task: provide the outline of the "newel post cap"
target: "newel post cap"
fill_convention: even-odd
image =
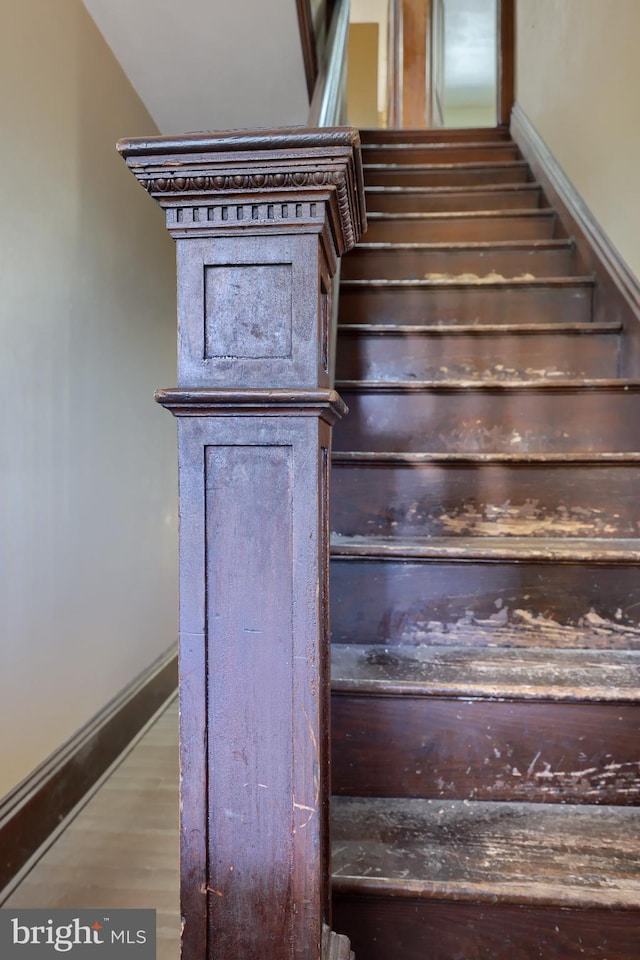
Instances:
[[[233,203],[304,201],[326,202],[330,226],[339,256],[353,247],[366,228],[366,219],[359,131],[351,127],[315,129],[295,126],[291,128],[186,135],[181,137],[160,137],[123,139],[116,146],[132,172],[153,198],[166,210],[182,208],[205,208],[213,202],[227,201]],[[196,229],[188,231],[168,218],[169,229],[173,236],[215,236],[219,225],[198,220]],[[255,229],[262,224],[249,220],[245,227]],[[263,226],[272,226],[259,215]]]

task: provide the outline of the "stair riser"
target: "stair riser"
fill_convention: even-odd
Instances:
[[[438,391],[395,392],[391,390],[364,392],[342,389],[341,393],[351,412],[334,432],[334,450],[407,452],[524,452],[635,451],[638,446],[638,424],[640,420],[640,394],[598,390],[557,392],[550,388],[495,391],[470,389],[457,391]]]
[[[331,530],[347,536],[360,535],[449,537],[468,536],[596,537],[608,538],[640,536],[640,515],[638,509],[638,490],[640,486],[640,464],[614,466],[551,464],[534,466],[515,464],[393,466],[335,463],[332,470]]]
[[[477,211],[511,209],[520,210],[540,207],[541,193],[539,188],[534,189],[524,188],[519,190],[514,189],[502,191],[493,190],[455,193],[400,193],[372,190],[368,190],[366,196],[367,212],[408,213],[425,213]]]
[[[426,145],[395,145],[379,146],[367,145],[362,148],[363,164],[417,165],[491,162],[495,163],[516,161],[520,159],[518,148],[514,143],[454,144],[436,144]]]
[[[337,379],[387,381],[473,379],[510,380],[600,378],[615,378],[617,370],[618,339],[611,335],[563,335],[552,333],[536,335],[436,335],[384,334],[352,335],[345,329],[339,334],[336,371]]]
[[[346,896],[334,894],[333,925],[348,934],[356,956],[372,960],[388,960],[391,956],[405,960],[518,960],[541,958],[548,960],[637,960],[637,945],[640,940],[640,912],[632,911],[561,909],[495,904]]]
[[[487,163],[486,167],[449,167],[429,169],[425,167],[399,169],[370,166],[365,168],[364,177],[366,186],[432,187],[437,186],[468,186],[523,183],[530,182],[530,174],[528,168],[523,164],[496,166]]]
[[[491,142],[511,141],[509,129],[505,127],[481,127],[479,128],[454,128],[425,130],[385,129],[364,129],[360,131],[361,140],[363,144],[414,143],[436,143],[469,142],[474,143],[482,141]]]
[[[633,805],[640,801],[639,705],[609,704],[537,703],[411,697],[355,696],[334,693],[332,700],[332,793],[345,796],[422,798]]]
[[[515,647],[607,649],[640,649],[640,569],[636,565],[542,562],[510,562],[452,561],[408,562],[400,560],[331,559],[331,637],[337,643]],[[609,624],[589,624],[592,610]]]
[[[505,247],[486,250],[474,248],[416,249],[400,247],[392,248],[368,248],[360,246],[343,258],[341,276],[344,280],[357,279],[401,279],[422,280],[428,274],[444,274],[454,276],[471,273],[481,277],[493,274],[509,279],[527,274],[535,277],[560,277],[570,275],[573,270],[574,252],[571,246],[563,246],[547,248]]]
[[[353,323],[455,324],[548,323],[554,322],[574,323],[591,321],[592,291],[590,287],[525,287],[513,289],[505,285],[492,287],[479,285],[461,289],[442,285],[434,285],[428,288],[410,289],[364,288],[356,289],[343,286],[341,290],[339,315],[341,324]]]
[[[553,239],[555,232],[555,219],[553,215],[543,214],[526,217],[490,217],[443,219],[427,220],[403,218],[395,219],[369,219],[366,237],[366,242],[395,242],[400,243],[423,242],[456,242]]]

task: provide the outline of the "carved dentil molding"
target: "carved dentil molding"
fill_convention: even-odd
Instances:
[[[159,200],[164,197],[180,198],[187,207],[190,203],[198,206],[204,196],[208,202],[226,194],[248,193],[253,196],[266,194],[271,191],[326,190],[327,187],[335,191],[343,229],[345,249],[351,249],[357,241],[349,199],[349,189],[345,172],[327,170],[289,173],[265,173],[234,175],[176,175],[157,177],[139,178],[149,194]]]
[[[340,255],[352,248],[366,228],[366,221],[359,138],[355,129],[314,130],[293,128],[286,130],[194,135],[180,139],[156,138],[121,141],[118,147],[135,176],[153,198],[164,208],[206,207],[228,197],[230,202],[249,203],[292,201],[311,201],[317,192],[317,201],[324,203]],[[207,228],[202,226],[193,229],[202,233]]]

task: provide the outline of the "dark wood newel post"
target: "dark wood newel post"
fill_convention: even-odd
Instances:
[[[327,495],[331,425],[346,409],[330,384],[331,279],[339,256],[352,247],[365,227],[359,136],[354,129],[313,130],[299,129],[123,141],[118,147],[136,177],[166,212],[168,230],[178,243],[178,386],[156,396],[178,419],[180,502],[181,872],[184,960],[320,960],[322,923],[329,918],[328,851],[328,746]]]

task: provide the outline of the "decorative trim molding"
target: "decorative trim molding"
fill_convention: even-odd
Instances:
[[[296,391],[283,389],[265,390],[251,389],[240,391],[232,389],[204,389],[194,390],[167,389],[155,391],[155,400],[176,416],[245,415],[253,416],[264,412],[272,416],[306,415],[319,417],[332,425],[348,412],[348,408],[337,392],[333,390],[322,390]]]
[[[198,206],[188,203],[183,206],[166,207],[167,227],[173,237],[187,235],[208,236],[213,223],[217,234],[233,235],[238,229],[248,230],[255,233],[260,227],[271,228],[276,221],[286,228],[297,227],[303,224],[320,232],[323,228],[325,219],[324,202],[306,200],[302,202],[272,198],[270,202],[254,203],[245,203],[236,199],[224,198],[214,203]]]
[[[237,130],[186,134],[176,137],[159,136],[122,139],[115,146],[132,169],[137,166],[160,156],[168,156],[172,158],[170,165],[174,167],[182,156],[204,154],[208,157],[220,154],[226,166],[235,159],[237,154],[260,151],[285,151],[286,155],[304,150],[346,147],[355,149],[361,144],[358,130],[353,127],[338,126],[330,129],[307,128],[303,127],[265,128],[248,131]]]
[[[198,176],[186,177],[178,175],[146,180],[144,186],[150,194],[175,193],[179,194],[210,192],[221,193],[230,191],[236,193],[240,190],[268,190],[293,188],[318,187],[333,185],[344,185],[344,174],[327,171],[316,171],[314,172],[279,173],[225,176]]]
[[[365,200],[358,131],[348,126],[325,131],[321,129],[291,128],[243,134],[233,131],[208,136],[192,135],[181,139],[156,137],[118,142],[118,149],[139,182],[167,212],[170,233],[173,225],[170,215],[176,206],[209,208],[220,197],[237,197],[239,203],[256,205],[290,201],[327,203],[332,232],[339,256],[354,246],[366,228]],[[221,224],[208,218],[199,222],[198,230],[202,236],[215,236],[220,229],[228,230],[232,224],[231,220]]]
[[[640,322],[640,279],[633,273],[588,207],[519,104],[512,111],[511,128],[512,136],[529,164],[536,178],[540,181],[552,204],[558,208],[565,226],[575,235],[579,251],[587,266],[606,284],[620,295],[636,319]]]
[[[131,683],[0,802],[0,903],[3,898],[2,891],[83,798],[147,722],[177,688],[177,649],[175,644]]]
[[[357,241],[353,226],[349,186],[343,173],[326,171],[304,174],[268,175],[221,177],[171,177],[143,181],[146,190],[165,207],[169,231],[175,238],[191,227],[202,236],[238,228],[243,229],[255,227],[256,221],[267,224],[272,221],[315,223],[322,227],[324,220],[324,202],[335,196],[342,224],[346,249],[351,249]],[[162,201],[162,195],[175,194],[179,201],[174,205]],[[313,190],[312,198],[298,202],[300,191]],[[222,196],[220,202],[211,201],[226,193],[233,196]],[[314,192],[327,187],[320,196]],[[269,190],[278,195],[269,198]],[[258,203],[257,193],[263,201]]]

